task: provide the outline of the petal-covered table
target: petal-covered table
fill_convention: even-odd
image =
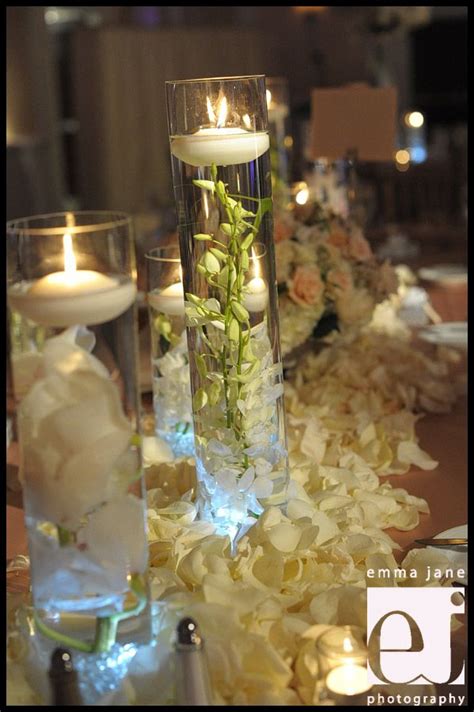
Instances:
[[[394,487],[402,487],[412,494],[427,500],[431,513],[421,515],[419,525],[411,531],[387,530],[388,534],[405,550],[397,553],[397,559],[401,559],[414,544],[415,539],[433,536],[444,530],[467,522],[467,404],[465,396],[460,396],[449,414],[428,414],[418,423],[416,429],[421,448],[440,463],[434,470],[425,471],[415,468],[403,475],[392,475],[388,479]],[[467,311],[467,291],[465,286],[453,288],[442,287],[428,288],[434,307],[444,320],[465,320]],[[18,494],[10,493],[7,511],[7,559],[27,552],[21,500]],[[454,633],[453,642],[455,655],[460,658],[466,650],[466,626]],[[9,450],[9,463],[15,465],[18,456],[16,444],[12,443]],[[459,366],[460,371],[465,366],[464,360]],[[462,692],[458,686],[456,693]]]

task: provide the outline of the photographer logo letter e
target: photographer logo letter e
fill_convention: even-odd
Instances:
[[[423,684],[428,683],[447,684],[464,684],[464,662],[460,670],[453,670],[451,659],[451,616],[464,613],[464,591],[460,588],[369,588],[367,590],[367,629],[369,652],[368,677],[371,684]]]

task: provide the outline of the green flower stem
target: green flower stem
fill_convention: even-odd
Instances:
[[[136,605],[131,608],[107,617],[97,617],[96,624],[95,638],[93,643],[83,641],[61,633],[51,628],[42,621],[36,611],[34,611],[34,621],[37,628],[44,636],[63,644],[69,648],[89,653],[107,652],[115,644],[116,640],[118,624],[122,621],[138,614],[142,612],[146,605],[147,600],[146,591],[141,577],[138,573],[131,576],[131,582],[130,589],[134,594],[137,600]]]
[[[76,639],[56,631],[45,624],[40,618],[36,610],[34,610],[34,622],[36,627],[44,636],[63,644],[67,647],[84,652],[90,653],[94,651],[94,646],[90,643]]]
[[[223,382],[223,390],[225,401],[225,416],[227,428],[233,430],[236,439],[245,450],[245,433],[242,426],[243,416],[236,407],[235,400],[240,398],[244,384],[238,379],[234,391],[232,382],[236,380],[231,373],[231,369],[235,369],[237,376],[241,376],[244,362],[244,351],[250,340],[250,319],[245,317],[245,309],[243,303],[243,287],[244,277],[249,268],[248,250],[259,231],[263,217],[272,207],[271,198],[259,199],[253,197],[228,193],[223,181],[218,181],[217,167],[214,163],[211,167],[212,187],[204,186],[206,190],[211,190],[222,207],[228,222],[221,224],[222,232],[228,236],[228,244],[221,243],[212,235],[199,234],[195,236],[198,240],[207,239],[223,248],[228,277],[223,285],[215,276],[215,270],[209,269],[205,259],[202,264],[208,285],[221,291],[225,301],[223,313],[217,314],[215,318],[223,322],[225,342],[219,352],[212,346],[202,327],[200,329],[203,340],[211,351],[210,355],[219,361]],[[243,208],[241,200],[248,200],[258,204],[255,214]],[[224,260],[224,254],[212,254],[212,250],[205,255]],[[249,457],[243,453],[242,458],[245,469],[249,464]],[[240,313],[236,313],[236,305],[241,305]],[[238,322],[238,334],[235,325],[236,318]],[[212,312],[208,308],[208,314],[212,319]],[[246,266],[244,269],[244,254]],[[198,186],[200,181],[195,181]]]

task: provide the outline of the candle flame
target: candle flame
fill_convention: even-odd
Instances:
[[[268,88],[266,91],[266,97],[267,107],[269,110],[272,100],[272,94],[270,90]]]
[[[247,129],[251,129],[252,127],[250,116],[247,114],[246,114],[242,116],[242,119],[244,124]]]
[[[255,278],[259,278],[261,277],[261,273],[260,264],[257,255],[256,255],[254,247],[252,247],[252,259],[254,275]]]
[[[351,641],[349,638],[345,638],[343,641],[343,648],[344,652],[348,653],[353,652],[354,649]]]
[[[179,280],[182,284],[183,282],[183,276],[182,267],[180,263],[179,268]]]
[[[217,101],[216,112],[217,110],[217,116],[213,108],[209,97],[206,97],[207,111],[210,123],[214,125],[218,128],[222,128],[225,124],[227,118],[228,108],[227,100],[225,95],[220,95]]]
[[[218,103],[218,107],[217,109],[218,113],[217,122],[217,127],[220,128],[224,126],[226,121],[227,115],[227,100],[225,96],[223,96]]]
[[[70,234],[66,233],[63,237],[64,263],[64,271],[68,277],[72,276],[76,272],[77,268],[76,260],[73,249],[72,242],[72,238]]]
[[[216,116],[211,104],[210,98],[206,96],[207,109],[209,120],[212,124],[216,125]]]

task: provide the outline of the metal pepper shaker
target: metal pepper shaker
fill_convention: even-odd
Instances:
[[[192,618],[183,618],[177,626],[177,639],[175,644],[176,658],[176,677],[177,699],[179,705],[213,706],[212,694],[203,640],[196,623]]]
[[[56,648],[51,657],[51,663],[49,671],[49,675],[52,693],[52,706],[82,706],[83,703],[79,689],[79,684],[78,675],[73,666],[72,656],[69,650],[62,648]]]

